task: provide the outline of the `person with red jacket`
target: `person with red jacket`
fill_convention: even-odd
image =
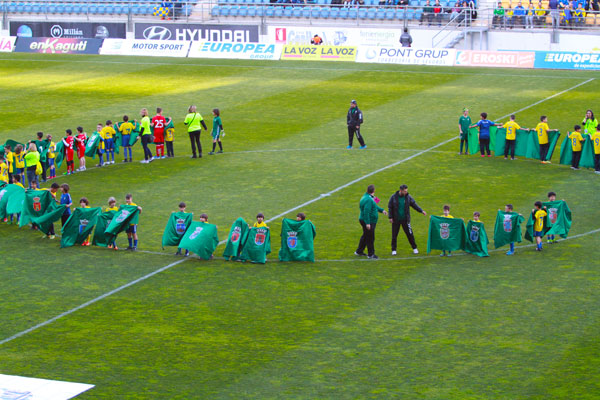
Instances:
[[[64,175],[69,175],[74,173],[74,146],[75,138],[72,136],[73,134],[71,129],[66,130],[67,137],[63,138],[63,142],[65,149],[65,157],[67,165],[67,171]]]
[[[154,133],[154,143],[156,146],[156,158],[165,158],[164,151],[164,133],[166,125],[170,124],[170,118],[168,121],[162,114],[162,108],[158,107],[156,111],[157,115],[152,118],[151,123]]]

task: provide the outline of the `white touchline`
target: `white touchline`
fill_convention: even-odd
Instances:
[[[2,345],[52,323],[57,320],[62,318],[108,297],[173,267],[190,259],[186,258],[172,263],[106,293],[74,308],[7,338],[0,341],[0,345]],[[378,173],[394,167],[444,145],[456,139],[454,135],[453,137],[424,150],[422,150],[410,156],[366,174],[302,204],[281,213],[265,221],[270,222],[298,209],[306,206],[331,195]],[[594,77],[587,80],[558,93],[550,96],[533,104],[499,118],[501,119],[513,114],[520,112],[581,86],[595,79]],[[580,236],[596,232],[597,231],[591,231]],[[226,240],[219,242],[220,245],[226,243]],[[329,260],[319,260],[323,262]]]

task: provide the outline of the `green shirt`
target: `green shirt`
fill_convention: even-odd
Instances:
[[[150,120],[149,116],[144,116],[141,120],[141,128],[143,128],[143,134],[141,135],[149,135],[152,133],[150,127]]]
[[[497,8],[495,9],[494,10],[494,16],[504,16],[505,12],[505,9],[503,8]]]
[[[220,116],[215,116],[213,120],[212,133],[212,135],[216,135],[220,133],[221,131],[222,122]]]
[[[188,113],[184,121],[184,124],[188,126],[188,132],[192,132],[196,131],[201,130],[201,121],[203,121],[203,119],[200,113]]]
[[[468,135],[470,125],[472,125],[472,122],[470,116],[464,117],[466,116],[461,115],[459,119],[459,124],[462,132],[460,136],[464,137]]]
[[[360,211],[359,220],[364,222],[366,224],[373,224],[377,223],[378,219],[378,212],[382,212],[383,208],[379,207],[373,198],[369,193],[365,193],[362,197],[359,204]]]
[[[398,203],[397,216],[398,220],[404,220],[405,218],[405,196],[399,196]]]

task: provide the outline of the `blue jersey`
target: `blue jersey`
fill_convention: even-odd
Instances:
[[[476,125],[479,127],[479,138],[482,139],[489,139],[490,137],[490,130],[489,132],[490,127],[496,125],[494,124],[496,123],[486,119],[487,120],[482,120],[478,121]]]
[[[60,200],[60,204],[63,205],[67,205],[72,203],[72,199],[69,193],[63,193],[61,196]],[[71,213],[71,211],[69,207],[68,206],[63,214],[64,215],[70,215]]]

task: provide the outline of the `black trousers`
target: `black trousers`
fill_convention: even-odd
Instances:
[[[355,126],[348,126],[348,140],[349,146],[353,146],[353,140],[355,133],[357,138],[357,139],[361,146],[364,146],[365,144],[364,140],[361,134],[360,133],[360,128],[356,128]]]
[[[367,229],[365,221],[359,220],[359,224],[360,223],[363,230],[363,233],[360,239],[358,247],[356,251],[358,253],[363,253],[366,247],[367,249],[367,255],[371,256],[375,254],[374,244],[376,223],[370,224],[370,229]]]
[[[167,155],[169,157],[174,157],[173,145],[173,141],[166,141]]]
[[[490,140],[489,138],[485,139],[481,138],[479,139],[480,145],[480,151],[481,155],[484,155],[485,151],[487,151],[487,155],[490,155],[490,150],[489,143],[490,145]]]
[[[581,156],[582,151],[573,151],[572,154],[572,167],[577,168],[579,167]]]
[[[511,140],[507,139],[505,142],[505,144],[504,157],[507,158],[510,150],[511,158],[514,159],[515,154],[515,150],[516,140]]]
[[[391,251],[395,251],[397,247],[397,237],[401,227],[402,227],[410,244],[413,250],[417,248],[417,246],[412,229],[410,223],[405,220],[394,222],[392,224],[392,228]]]
[[[540,144],[540,160],[542,161],[546,161],[547,154],[549,149],[549,143],[545,143],[547,144]]]
[[[64,213],[61,217],[61,222],[63,227],[69,218],[70,216],[70,214],[68,215],[64,215]]]
[[[202,155],[202,148],[201,144],[200,139],[201,130],[196,131],[188,132],[189,134],[192,150],[193,155],[196,156],[197,154],[201,157]],[[198,149],[198,153],[196,151],[196,146]]]
[[[143,147],[145,160],[152,158],[152,152],[149,148],[148,146],[152,137],[152,135],[147,134],[149,135],[142,135],[141,142]],[[107,156],[107,161],[108,159],[108,154]]]
[[[595,167],[595,171],[600,171],[600,154],[595,154],[594,157]]]

